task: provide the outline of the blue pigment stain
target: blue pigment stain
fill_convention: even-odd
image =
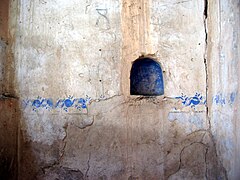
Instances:
[[[80,104],[85,104],[86,103],[85,99],[81,98],[80,98],[78,102]]]
[[[63,107],[65,105],[61,102],[65,102],[64,101],[60,99],[61,100],[58,100],[55,106],[56,107]],[[61,105],[61,103],[62,103],[62,104]]]
[[[65,106],[67,107],[71,107],[73,104],[75,102],[69,99],[66,99],[64,102]]]
[[[230,96],[230,102],[233,103],[234,103],[236,95],[236,93],[231,93]]]
[[[236,92],[232,92],[232,93],[225,94],[221,93],[219,93],[214,96],[213,97],[213,103],[217,104],[215,105],[220,105],[222,106],[227,105],[231,105],[235,102],[237,93]]]
[[[213,97],[213,101],[217,104],[223,105],[226,104],[226,98],[224,95],[223,96],[221,92],[220,94],[218,94]]]
[[[133,95],[139,95],[152,96],[163,95],[164,93],[164,87],[162,69],[159,63],[149,58],[142,58],[135,61],[132,66],[130,78],[130,94]]]
[[[86,109],[87,108],[86,104],[83,104],[81,107],[81,108]]]
[[[194,105],[198,105],[200,102],[200,101],[197,97],[193,97],[191,101],[189,102]]]
[[[219,95],[216,95],[215,98],[214,98],[216,103],[218,104],[219,102]]]
[[[53,107],[53,103],[52,99],[47,99],[47,102],[48,106]]]
[[[38,108],[40,107],[42,103],[41,104],[40,100],[34,100],[32,104],[32,106],[34,106]]]

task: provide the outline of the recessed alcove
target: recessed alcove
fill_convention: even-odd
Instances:
[[[133,62],[130,74],[130,94],[133,95],[153,96],[157,96],[165,94],[164,93],[164,86],[162,69],[160,63],[153,59],[148,57],[144,57],[146,58],[140,58],[136,60]]]

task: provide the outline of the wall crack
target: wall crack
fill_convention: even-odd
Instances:
[[[64,144],[62,150],[60,152],[59,158],[58,162],[60,163],[65,153],[66,144],[67,144],[68,130],[68,124],[67,124],[63,127],[64,129],[66,134],[62,141]]]
[[[211,129],[211,123],[209,115],[208,98],[208,91],[209,93],[208,84],[209,83],[208,76],[208,63],[207,59],[208,45],[208,33],[207,26],[208,10],[208,0],[205,0],[204,3],[204,8],[203,15],[204,21],[203,19],[205,34],[205,47],[204,58],[203,56],[204,60],[205,69],[206,79],[206,118],[208,122],[208,126],[210,126],[207,128]]]
[[[176,5],[184,3],[191,2],[193,0],[186,0],[184,1],[176,2],[174,3],[161,5],[160,7],[168,6],[172,5]]]
[[[195,144],[198,144],[203,145],[207,150],[208,148],[208,146],[200,141],[201,142],[193,142],[183,147],[180,152],[179,159],[179,164],[178,168],[174,173],[170,174],[167,178],[168,179],[172,176],[180,171],[182,166],[182,159],[183,151],[187,148]]]
[[[91,153],[90,151],[88,158],[87,165],[87,169],[85,173],[84,178],[86,180],[88,179],[88,173],[90,169],[90,161],[91,157]]]

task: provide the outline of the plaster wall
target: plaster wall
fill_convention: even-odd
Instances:
[[[1,90],[0,88],[1,93],[3,92],[4,80],[5,80],[4,75],[5,77],[5,65],[7,57],[7,49],[8,31],[8,5],[9,7],[8,1],[1,1],[0,8],[0,43],[0,78]]]
[[[0,129],[1,127],[0,136],[0,168],[1,166],[0,173],[0,178],[3,179],[7,179],[12,180],[17,179],[18,163],[18,119],[19,121],[18,101],[15,99],[11,98],[2,98],[1,96],[0,101]]]
[[[14,92],[19,98],[21,117],[20,116],[19,150],[19,179],[139,179],[224,179],[238,177],[234,165],[240,162],[229,163],[228,158],[234,159],[237,155],[237,145],[231,148],[230,154],[224,151],[233,140],[239,145],[238,134],[229,134],[233,129],[235,120],[227,122],[220,118],[224,125],[218,123],[215,109],[221,108],[211,100],[219,93],[216,83],[218,78],[214,64],[219,64],[215,58],[219,53],[218,47],[219,37],[224,36],[218,31],[219,23],[222,23],[222,29],[229,31],[224,25],[224,19],[219,19],[219,11],[213,9],[219,5],[199,0],[194,1],[164,0],[158,1],[138,0],[108,0],[103,2],[96,0],[79,1],[75,0],[71,1],[63,0],[56,1],[44,0],[11,0],[10,5],[8,30],[11,43],[8,48],[13,52],[15,81],[7,80],[8,84],[14,82]],[[129,79],[132,62],[142,55],[154,58],[159,61],[163,69],[165,85],[165,95],[157,97],[130,96]],[[237,80],[237,71],[233,63],[229,72],[233,74],[229,77],[234,84]],[[234,109],[230,111],[229,115],[233,120],[237,113],[237,103],[239,99],[234,102]],[[221,5],[231,11],[231,7],[239,7],[233,2]],[[230,31],[238,35],[237,26],[234,19]],[[235,9],[232,16],[237,19],[239,12]],[[238,86],[236,83],[230,90],[237,90]],[[226,40],[226,44],[239,40],[230,40]],[[229,53],[227,46],[221,49]],[[238,53],[233,56],[237,59]],[[224,62],[230,65],[230,61]],[[227,55],[232,56],[232,52]]]
[[[15,34],[11,34],[9,33],[10,29],[9,25],[10,23],[9,13],[10,9],[10,1],[8,0],[2,0],[0,3],[0,91],[1,95],[3,94],[7,96],[14,96],[15,92],[14,85],[14,75],[15,77],[14,71],[15,73],[14,66],[14,62],[12,50],[11,46],[12,46],[15,39]]]
[[[240,175],[239,141],[240,137],[238,130],[239,126],[239,85],[239,51],[240,53],[239,40],[240,16],[239,17],[240,1],[220,1],[218,2],[209,2],[208,35],[208,45],[209,83],[209,117],[214,138],[216,141],[216,147],[220,158],[227,172],[229,179],[239,179]]]

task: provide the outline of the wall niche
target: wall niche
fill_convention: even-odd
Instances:
[[[164,89],[163,74],[162,69],[160,63],[153,59],[148,57],[141,57],[133,62],[130,74],[130,94],[133,95],[154,96],[164,95]]]

